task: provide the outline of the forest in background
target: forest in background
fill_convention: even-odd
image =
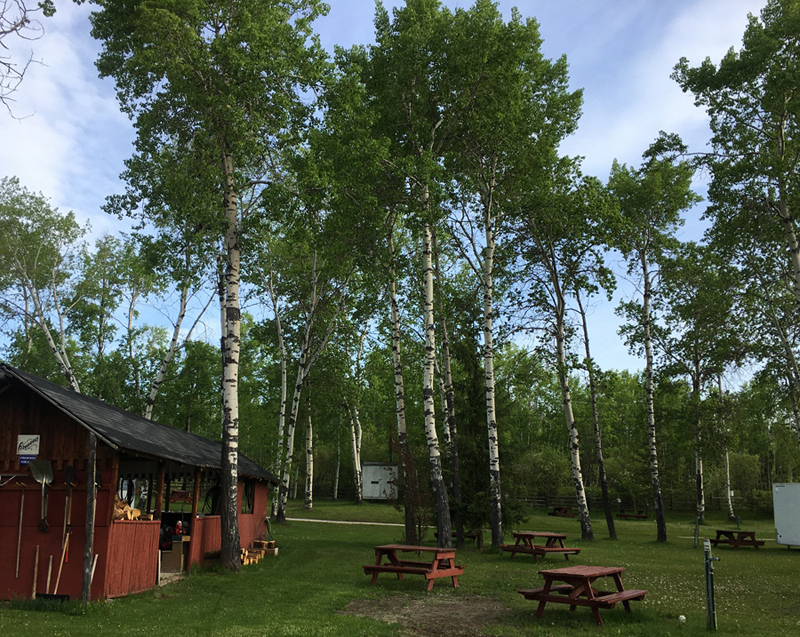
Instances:
[[[796,78],[800,8],[790,0],[772,0],[749,24],[742,47],[718,63],[676,60],[674,78],[710,116],[713,152],[698,154],[664,132],[643,153],[641,166],[612,165],[607,180],[582,174],[580,157],[562,157],[558,144],[578,126],[582,94],[568,89],[567,60],[542,57],[537,23],[516,13],[508,23],[487,0],[452,12],[433,0],[411,0],[391,14],[377,7],[375,45],[338,51],[330,60],[313,37],[313,20],[325,7],[315,1],[218,3],[208,0],[178,8],[142,3],[133,12],[113,1],[98,2],[92,32],[104,45],[97,68],[117,84],[121,108],[135,120],[138,144],[123,176],[128,191],[108,200],[107,212],[139,221],[137,232],[87,241],[88,229],[10,176],[0,180],[0,293],[7,362],[160,422],[225,442],[281,476],[281,499],[298,485],[308,504],[339,489],[359,500],[361,461],[399,461],[403,505],[442,523],[447,510],[461,527],[490,526],[497,545],[504,521],[512,524],[519,501],[538,495],[577,494],[584,538],[592,536],[586,493],[623,501],[626,507],[703,507],[731,491],[749,508],[770,510],[772,482],[791,481],[800,460],[800,373],[797,366],[800,257],[793,212],[797,205]],[[591,336],[622,339],[645,360],[642,373],[598,369],[591,358]],[[678,241],[682,217],[699,201],[690,184],[698,169],[710,173],[708,232],[700,243]],[[588,307],[611,294],[623,276],[637,292],[619,307],[622,335],[596,334]],[[733,391],[725,379],[746,366],[756,372]]]

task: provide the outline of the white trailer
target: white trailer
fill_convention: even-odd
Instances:
[[[800,546],[800,483],[773,483],[773,492],[774,518],[777,544],[789,546]]]
[[[395,483],[397,472],[397,465],[377,462],[362,462],[363,498],[367,500],[374,499],[391,499],[395,497],[397,493]]]

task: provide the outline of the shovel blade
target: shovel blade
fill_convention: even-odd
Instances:
[[[49,460],[33,460],[28,465],[35,480],[42,485],[53,483],[53,474],[52,465]]]

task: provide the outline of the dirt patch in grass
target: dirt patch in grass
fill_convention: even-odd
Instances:
[[[348,604],[343,613],[369,618],[400,625],[408,631],[404,634],[412,635],[423,634],[434,637],[467,637],[483,635],[482,628],[508,619],[513,615],[512,611],[496,601],[481,596],[445,597],[437,596],[413,597],[396,595],[381,599],[357,600]]]

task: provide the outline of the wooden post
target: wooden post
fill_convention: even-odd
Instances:
[[[158,478],[155,505],[154,519],[159,520],[161,519],[163,508],[163,501],[165,477],[165,465],[162,460],[158,465]]]
[[[111,478],[110,482],[111,488],[110,504],[108,508],[108,518],[107,522],[110,527],[113,520],[114,508],[115,510],[116,495],[118,491],[119,471],[119,456],[117,452],[113,452],[111,463]]]
[[[192,500],[190,535],[189,552],[189,559],[187,565],[187,572],[191,570],[193,549],[196,544],[197,522],[197,515],[199,500],[201,476],[203,471],[198,466],[195,470]]]
[[[95,434],[90,431],[89,433],[87,471],[87,501],[86,512],[83,575],[82,601],[84,606],[88,605],[91,598],[91,589],[94,535],[96,504],[96,456],[97,440]]]
[[[170,509],[172,474],[166,475],[165,482],[165,497],[163,500],[163,510],[169,513]]]
[[[147,491],[146,508],[146,512],[149,513],[152,511],[151,505],[152,505],[153,478],[152,473],[147,473]]]

